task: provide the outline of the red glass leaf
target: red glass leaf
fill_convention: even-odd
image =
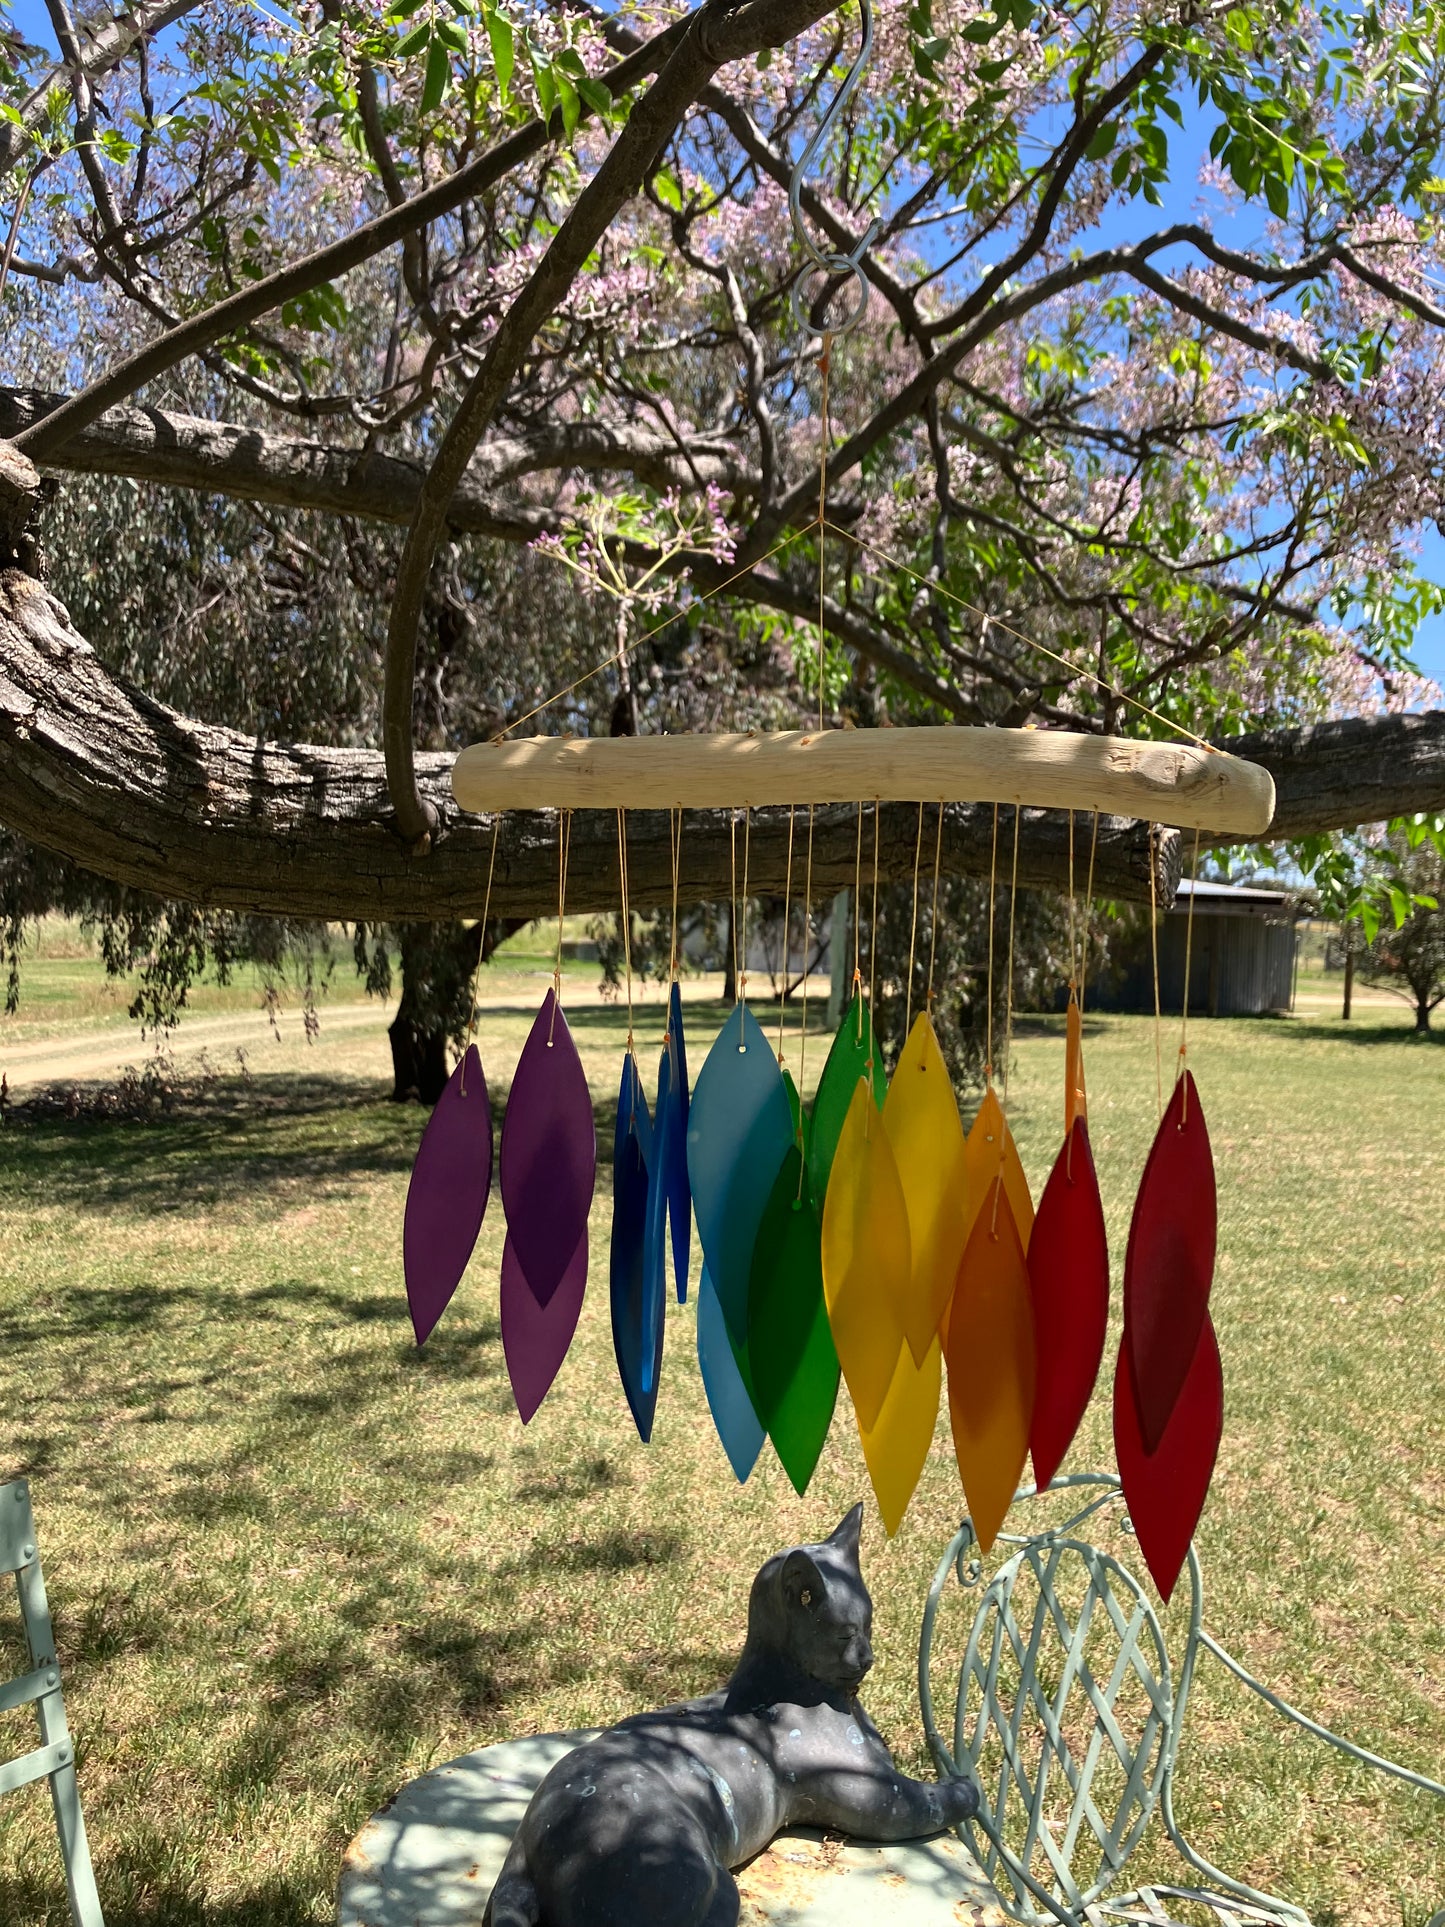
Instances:
[[[472,1044],[449,1079],[423,1131],[409,1185],[404,1217],[403,1254],[406,1291],[417,1344],[422,1345],[435,1327],[465,1271],[481,1228],[490,1189],[493,1161],[492,1118],[479,1052]]]
[[[1144,1560],[1164,1600],[1169,1599],[1185,1561],[1209,1488],[1223,1427],[1223,1385],[1220,1355],[1211,1319],[1205,1315],[1193,1360],[1157,1449],[1150,1455],[1144,1447],[1125,1346],[1121,1344],[1114,1385],[1114,1429],[1116,1457],[1125,1499]]]
[[[1132,1216],[1124,1275],[1124,1339],[1145,1451],[1156,1451],[1196,1353],[1210,1295],[1216,1248],[1216,1187],[1208,1133],[1193,1076],[1186,1071],[1175,1087],[1147,1160]]]
[[[500,1312],[504,1355],[514,1397],[522,1423],[528,1423],[549,1391],[569,1349],[580,1317],[588,1271],[588,1244],[585,1234],[556,1291],[545,1306],[539,1304],[522,1272],[511,1237],[505,1240],[501,1267]]]
[[[1036,1373],[1030,1447],[1036,1484],[1042,1488],[1054,1478],[1075,1435],[1094,1388],[1105,1344],[1109,1298],[1109,1272],[1105,1221],[1085,1120],[1079,1115],[1062,1146],[1041,1197],[1026,1255],[1034,1313]]]
[[[591,1101],[583,1068],[563,1014],[549,989],[521,1054],[507,1102],[500,1143],[500,1183],[507,1224],[523,1274],[540,1305],[545,1305],[560,1286],[586,1228],[595,1183],[596,1137]]]

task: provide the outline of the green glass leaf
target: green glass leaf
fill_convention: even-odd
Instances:
[[[860,991],[854,998],[835,1037],[818,1086],[812,1110],[808,1155],[810,1190],[820,1214],[835,1153],[846,1115],[859,1079],[872,1076],[873,1097],[881,1110],[885,1094],[884,1083],[879,1067],[871,1064],[874,1057],[871,1013]]]
[[[799,1363],[788,1390],[775,1413],[770,1432],[775,1451],[797,1493],[805,1494],[830,1429],[838,1393],[840,1370],[824,1303],[819,1299]]]
[[[788,1152],[772,1188],[755,1241],[749,1293],[747,1354],[751,1396],[759,1418],[767,1429],[791,1482],[800,1495],[806,1490],[826,1438],[837,1397],[839,1368],[823,1297],[820,1228],[801,1148],[795,1144]]]

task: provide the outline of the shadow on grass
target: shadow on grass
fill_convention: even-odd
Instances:
[[[207,1899],[190,1877],[148,1879],[140,1870],[100,1868],[98,1882],[106,1927],[315,1927],[318,1917],[311,1897],[299,1881],[272,1880],[244,1897],[221,1904]],[[22,1927],[72,1927],[72,1918],[64,1890],[37,1878],[22,1877],[0,1883],[0,1920]]]

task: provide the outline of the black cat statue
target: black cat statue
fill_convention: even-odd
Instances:
[[[765,1563],[752,1585],[746,1644],[726,1687],[713,1695],[629,1718],[570,1753],[549,1772],[530,1802],[490,1900],[484,1927],[733,1927],[739,1916],[739,1893],[730,1871],[760,1852],[786,1825],[809,1824],[876,1841],[913,1840],[955,1825],[978,1811],[978,1789],[967,1778],[933,1785],[902,1776],[855,1695],[873,1662],[870,1599],[859,1566],[860,1504],[825,1542],[780,1552]]]

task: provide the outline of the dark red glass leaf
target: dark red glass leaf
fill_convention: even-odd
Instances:
[[[1042,1489],[1054,1478],[1075,1435],[1096,1383],[1106,1337],[1109,1297],[1109,1270],[1105,1221],[1085,1120],[1078,1116],[1062,1146],[1038,1205],[1027,1253],[1034,1318],[1036,1358],[1035,1400],[1029,1438],[1036,1484]]]
[[[522,1272],[510,1236],[505,1241],[501,1269],[500,1316],[506,1366],[519,1414],[524,1424],[532,1418],[551,1387],[569,1349],[580,1317],[588,1271],[588,1246],[585,1234],[558,1288],[545,1306],[539,1304]]]
[[[1211,1319],[1206,1312],[1192,1362],[1157,1449],[1152,1454],[1145,1452],[1125,1347],[1121,1344],[1114,1385],[1114,1431],[1117,1462],[1126,1502],[1143,1558],[1164,1600],[1169,1600],[1184,1563],[1207,1496],[1223,1428],[1223,1385],[1220,1355]]]
[[[1145,1450],[1156,1451],[1194,1358],[1208,1305],[1216,1248],[1216,1189],[1209,1138],[1193,1077],[1188,1072],[1178,1081],[1151,1148],[1134,1207],[1124,1272],[1124,1341]]]
[[[406,1291],[417,1344],[422,1346],[444,1312],[468,1264],[482,1224],[491,1183],[493,1160],[492,1118],[479,1052],[472,1044],[449,1079],[423,1131],[409,1185],[404,1217],[403,1254]]]
[[[549,989],[521,1054],[507,1102],[500,1143],[500,1184],[508,1228],[522,1272],[539,1303],[544,1306],[559,1287],[586,1228],[595,1181],[596,1137],[590,1096],[582,1066],[564,1016]]]

